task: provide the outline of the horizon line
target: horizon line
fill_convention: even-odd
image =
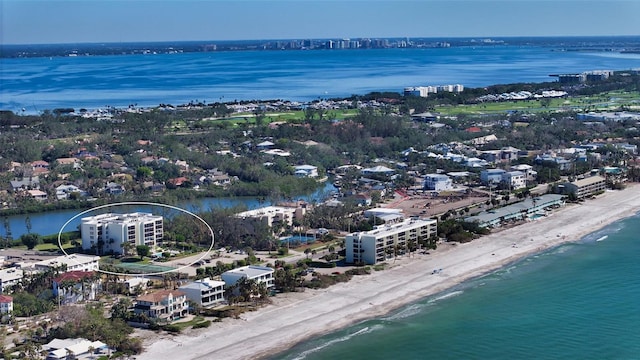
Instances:
[[[640,35],[625,34],[621,35],[525,35],[475,36],[401,36],[375,37],[300,37],[282,38],[260,39],[239,39],[182,40],[142,40],[120,41],[92,41],[70,42],[19,43],[0,43],[0,46],[40,46],[63,45],[78,45],[121,44],[139,44],[143,43],[152,44],[177,43],[236,42],[282,41],[299,40],[322,40],[349,39],[353,40],[372,39],[434,39],[444,40],[449,39],[453,40],[468,39],[524,39],[528,38],[533,39],[574,38],[617,38],[640,37]]]

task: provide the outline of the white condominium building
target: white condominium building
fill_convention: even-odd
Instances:
[[[100,254],[113,252],[119,254],[124,253],[123,244],[129,243],[134,247],[138,245],[147,245],[153,248],[163,237],[163,218],[160,216],[155,216],[149,213],[133,212],[135,213],[121,214],[110,213],[82,218],[81,225],[82,246],[84,250],[94,249]]]
[[[346,257],[346,263],[356,263],[363,262],[366,264],[375,264],[386,260],[388,252],[396,253],[396,251],[404,252],[411,241],[419,242],[427,239],[431,236],[437,234],[437,221],[432,219],[407,219],[403,222],[391,225],[382,225],[370,231],[354,233],[347,235],[345,239]]]
[[[100,258],[99,256],[78,254],[70,254],[72,255],[61,256],[50,259],[40,261],[33,264],[36,271],[46,271],[49,269],[65,269],[64,272],[75,271],[95,271],[99,270],[99,262]]]

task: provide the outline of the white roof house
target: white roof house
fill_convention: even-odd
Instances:
[[[99,263],[100,257],[98,256],[78,254],[74,254],[66,256],[61,256],[37,262],[34,265],[36,270],[44,271],[50,268],[57,268],[66,266],[66,271],[95,271],[99,270]]]
[[[11,267],[10,268],[0,269],[0,292],[4,292],[7,288],[16,284],[20,283],[24,276],[24,272],[21,268]]]
[[[318,175],[318,169],[316,166],[308,165],[300,165],[294,167],[295,171],[295,176],[298,177],[317,177]]]
[[[67,359],[70,352],[76,358],[80,358],[81,355],[88,354],[90,348],[97,350],[103,350],[108,348],[107,344],[99,341],[92,341],[80,338],[74,339],[55,339],[48,343],[42,346],[43,350],[48,351],[47,359]]]
[[[362,169],[361,172],[364,175],[372,175],[370,174],[387,175],[394,174],[395,172],[396,171],[385,166],[378,165],[378,166],[367,168]]]
[[[208,307],[224,301],[224,295],[226,282],[222,281],[211,280],[210,278],[205,278],[179,287],[179,290],[185,293],[188,299],[204,307]]]
[[[424,178],[424,188],[428,190],[440,191],[444,191],[449,190],[453,188],[451,180],[449,176],[442,174],[427,174]]]
[[[259,283],[265,283],[268,289],[274,286],[274,281],[273,277],[274,269],[269,267],[251,265],[246,266],[234,269],[224,272],[221,276],[222,280],[226,283],[227,286],[231,286],[237,283],[240,279],[244,278],[257,281]]]

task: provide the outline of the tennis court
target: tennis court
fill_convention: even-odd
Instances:
[[[125,263],[121,263],[113,266],[125,270],[126,272],[139,274],[150,273],[155,273],[166,272],[171,271],[176,269],[176,267],[158,265],[154,264]]]

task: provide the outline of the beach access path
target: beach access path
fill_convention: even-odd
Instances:
[[[139,360],[164,358],[179,359],[255,359],[280,352],[308,338],[325,334],[363,320],[383,315],[402,306],[453,287],[464,281],[504,266],[518,259],[570,241],[575,241],[615,221],[633,215],[640,210],[640,186],[633,184],[620,191],[608,191],[594,199],[578,204],[569,204],[544,218],[490,234],[465,244],[443,244],[429,254],[416,254],[389,261],[390,269],[374,272],[370,275],[356,276],[347,283],[341,283],[326,289],[280,294],[272,298],[273,303],[257,311],[242,314],[240,319],[226,319],[206,329],[189,330],[179,336],[163,335],[147,332],[144,338],[145,352],[135,357]],[[434,274],[435,269],[443,269]]]

